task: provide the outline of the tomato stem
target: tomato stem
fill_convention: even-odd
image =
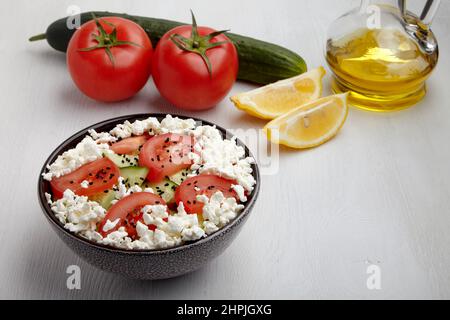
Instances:
[[[95,40],[98,44],[94,46],[79,49],[79,51],[84,51],[86,52],[99,49],[104,49],[110,60],[113,66],[115,65],[115,61],[111,49],[113,47],[125,45],[131,45],[139,47],[143,47],[142,46],[133,42],[129,41],[122,41],[117,39],[117,30],[115,25],[105,20],[99,21],[96,17],[94,13],[92,13],[93,20],[94,20],[98,29],[98,34],[94,34],[92,35]],[[111,33],[107,33],[104,28],[100,22],[102,22],[109,26],[113,28]]]
[[[209,34],[205,36],[200,36],[198,32],[198,28],[196,20],[194,14],[191,9],[192,22],[192,26],[191,37],[187,38],[181,35],[177,34],[172,34],[170,37],[171,40],[180,50],[194,53],[200,55],[205,63],[209,74],[212,78],[212,67],[209,59],[206,52],[211,49],[222,45],[230,42],[229,40],[225,41],[215,42],[211,42],[214,38],[229,31],[229,30],[214,31]]]

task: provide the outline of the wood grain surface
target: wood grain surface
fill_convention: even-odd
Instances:
[[[439,66],[428,83],[429,92],[425,100],[415,107],[402,112],[382,115],[352,109],[348,121],[342,131],[334,140],[317,149],[301,152],[281,149],[277,174],[263,174],[261,194],[251,217],[238,238],[223,255],[201,270],[178,279],[150,282],[131,281],[97,270],[79,259],[59,240],[46,221],[39,207],[36,192],[38,173],[47,156],[58,144],[78,130],[96,122],[116,116],[144,112],[162,112],[195,115],[231,129],[261,128],[264,123],[239,112],[226,99],[212,111],[192,114],[175,109],[159,97],[152,82],[136,97],[123,103],[102,104],[89,100],[76,90],[66,69],[64,54],[52,51],[45,43],[27,43],[28,37],[45,30],[50,22],[65,15],[68,5],[78,5],[84,11],[96,9],[189,21],[189,9],[193,8],[199,23],[279,43],[303,55],[310,67],[325,65],[323,54],[327,26],[338,16],[356,5],[358,1],[255,0],[203,1],[117,1],[42,1],[0,1],[0,66],[1,114],[0,141],[2,150],[0,162],[0,298],[80,299],[85,298],[188,299],[221,298],[272,299],[285,298],[334,299],[450,298],[450,21],[450,1],[444,0],[433,27],[440,44],[441,52]],[[66,268],[74,264],[80,266],[82,274],[82,290],[68,290]],[[381,272],[381,290],[369,290],[366,285],[368,265],[379,265]],[[232,93],[250,89],[253,85],[237,83]],[[325,80],[329,91],[329,74]]]

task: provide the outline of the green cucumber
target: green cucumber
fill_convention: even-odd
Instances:
[[[287,49],[277,45],[259,40],[231,33],[225,33],[234,44],[238,52],[239,58],[239,70],[238,79],[265,85],[271,83],[298,75],[307,71],[307,67],[305,61],[297,54]],[[150,38],[154,48],[164,34],[175,27],[186,24],[174,21],[109,12],[85,12],[80,15],[80,20],[82,24],[92,19],[93,13],[98,17],[116,16],[125,18],[135,22],[143,28]],[[67,28],[67,21],[73,18],[62,18],[52,23],[47,29],[45,34],[41,34],[30,38],[30,41],[34,41],[46,39],[50,46],[59,51],[66,51],[69,42],[75,30]]]
[[[105,156],[111,160],[114,164],[120,168],[124,168],[129,167],[138,166],[138,162],[139,160],[138,156],[123,155],[119,155],[114,153],[106,153]]]
[[[130,187],[135,185],[140,186],[144,183],[148,173],[148,169],[144,167],[135,167],[137,166],[132,167],[121,168],[120,173],[121,177],[123,177],[125,184],[125,186],[129,188]]]
[[[97,194],[90,197],[88,198],[92,201],[94,201],[96,202],[105,209],[108,210],[111,206],[112,201],[115,200],[115,192],[112,190],[107,190],[107,192]]]
[[[167,178],[169,179],[169,180],[177,185],[180,185],[183,181],[187,179],[187,176],[191,171],[187,169],[184,169],[173,175]]]
[[[162,182],[158,183],[147,183],[149,182],[144,183],[143,187],[148,187],[153,189],[154,193],[159,195],[166,203],[170,203],[173,202],[176,189],[178,185],[171,181],[165,178]]]

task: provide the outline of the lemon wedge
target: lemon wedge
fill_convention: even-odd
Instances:
[[[348,113],[347,94],[340,94],[322,98],[303,105],[291,111],[268,123],[264,128],[269,140],[275,143],[298,149],[304,149],[318,146],[328,141],[334,137],[345,123]]]
[[[326,72],[323,67],[320,67],[295,77],[284,80],[244,93],[232,97],[231,100],[237,108],[242,110],[253,116],[264,119],[274,119],[288,112],[297,107],[306,103],[320,98],[322,91],[322,80]]]

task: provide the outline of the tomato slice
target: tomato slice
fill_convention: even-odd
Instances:
[[[145,135],[127,138],[117,142],[111,145],[110,149],[116,153],[121,155],[134,153],[135,151],[139,150],[140,147],[145,144],[150,137],[149,136],[145,134]]]
[[[175,193],[175,203],[183,202],[186,212],[192,214],[201,214],[204,204],[196,200],[196,195],[205,195],[210,197],[220,190],[224,195],[227,198],[233,197],[239,200],[238,196],[234,190],[230,187],[237,184],[235,181],[226,179],[216,175],[206,175],[206,174],[189,178],[182,183],[177,189]]]
[[[153,137],[144,144],[141,150],[139,158],[139,164],[149,169],[147,180],[153,183],[161,182],[165,177],[170,176],[184,169],[188,168],[192,165],[192,161],[189,159],[188,154],[193,151],[194,142],[194,138],[190,136],[169,133]]]
[[[158,205],[156,204],[166,205],[165,201],[158,195],[147,192],[141,192],[137,193],[134,193],[122,199],[116,203],[110,208],[99,226],[99,232],[105,237],[110,233],[124,226],[128,234],[128,236],[134,240],[137,236],[136,227],[137,222],[142,220],[142,216],[141,209],[147,205]],[[112,223],[118,219],[120,220],[113,229],[106,232],[103,229],[105,224],[109,219]],[[155,229],[155,227],[150,226],[151,229]]]
[[[57,199],[62,198],[64,191],[68,189],[72,190],[76,194],[82,196],[90,196],[112,188],[117,182],[120,175],[120,172],[118,168],[112,161],[107,158],[102,158],[87,164],[68,174],[61,177],[52,179],[50,183],[53,192],[53,196]],[[84,188],[80,185],[84,180],[88,181],[88,188]]]

